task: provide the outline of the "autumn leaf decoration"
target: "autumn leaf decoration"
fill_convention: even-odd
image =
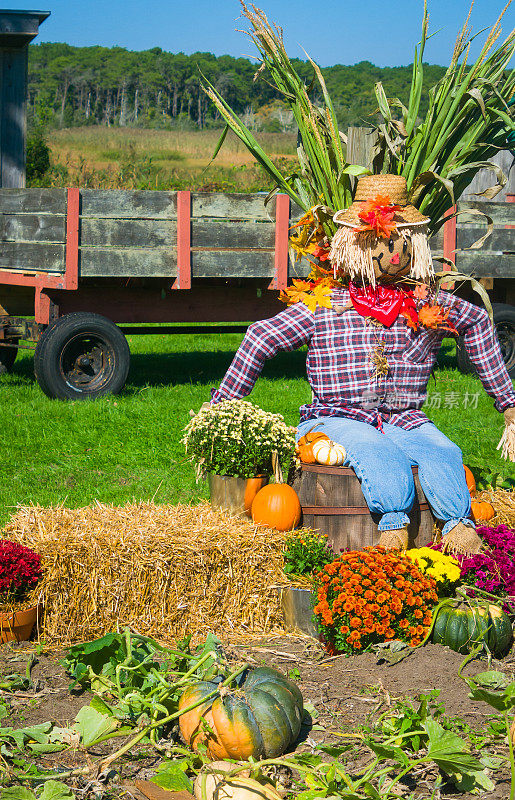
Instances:
[[[388,195],[377,195],[376,197],[365,202],[357,217],[365,224],[356,229],[357,233],[373,230],[378,238],[389,238],[392,232],[396,232],[396,225],[393,221],[396,212],[401,210],[401,206],[393,204]]]
[[[419,324],[426,328],[433,330],[446,330],[457,335],[458,332],[454,325],[448,321],[449,311],[444,309],[436,303],[426,303],[419,308],[418,313],[418,318]]]
[[[317,305],[324,308],[332,308],[331,300],[332,286],[332,281],[329,279],[322,279],[316,282],[301,280],[293,280],[293,285],[282,291],[278,298],[289,306],[301,301],[314,313],[316,309]]]
[[[330,211],[320,206],[314,206],[295,224],[290,229],[291,233],[289,241],[290,249],[297,261],[304,257],[311,263],[311,271],[307,280],[293,279],[293,284],[280,293],[279,299],[289,306],[301,301],[314,313],[317,306],[328,308],[332,307],[330,298],[332,289],[335,284],[330,267],[329,258],[330,245],[320,219]],[[323,269],[326,261],[329,269]]]

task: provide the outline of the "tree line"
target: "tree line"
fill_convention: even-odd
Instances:
[[[277,90],[267,82],[265,72],[253,80],[258,66],[249,59],[198,52],[191,55],[169,53],[158,48],[137,52],[118,47],[74,47],[64,43],[42,43],[29,46],[29,84],[28,111],[31,122],[49,127],[68,127],[94,124],[167,128],[201,128],[221,126],[220,118],[200,88],[200,74],[205,75],[249,126],[266,130],[291,130],[293,122]],[[407,102],[411,80],[411,66],[379,68],[366,60],[351,66],[336,65],[322,70],[342,128],[361,124],[376,111],[376,103],[373,88],[375,82],[382,81],[388,96]],[[424,78],[426,101],[427,91],[444,73],[444,67],[426,65]],[[292,64],[303,79],[310,85],[313,73],[310,63],[294,58]]]

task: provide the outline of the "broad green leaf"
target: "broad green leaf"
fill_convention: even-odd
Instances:
[[[75,795],[63,782],[52,780],[48,780],[44,785],[43,790],[39,796],[39,800],[75,800]]]
[[[180,762],[172,762],[166,764],[166,769],[160,769],[156,775],[150,781],[154,783],[162,788],[173,791],[182,791],[193,792],[193,784],[185,774],[183,769],[184,764]]]
[[[58,752],[64,748],[64,745],[61,743],[39,743],[29,743],[26,745],[27,749],[36,754],[44,754],[49,753]]]
[[[441,770],[455,782],[458,787],[464,791],[472,791],[476,786],[488,791],[493,790],[493,785],[485,770],[484,765],[469,752],[466,743],[454,733],[447,731],[433,719],[428,719],[424,725],[429,737],[429,743],[427,757],[435,762]]]
[[[107,717],[101,714],[90,706],[84,706],[80,710],[75,718],[76,721],[75,728],[81,736],[82,742],[85,747],[89,746],[99,738],[112,732],[119,727],[119,721],[111,717]]]
[[[16,787],[11,787],[3,789],[0,795],[0,800],[36,800],[35,795],[30,790],[20,786]]]
[[[29,739],[39,743],[44,744],[49,742],[49,733],[52,727],[52,722],[46,722],[38,725],[25,727],[26,728],[19,729],[19,732]]]
[[[113,716],[113,712],[110,706],[99,697],[96,696],[91,699],[90,707],[99,713],[103,715],[108,717]]]
[[[497,689],[506,688],[510,682],[505,673],[498,671],[492,670],[476,674],[473,679],[474,683],[482,687],[493,689]]]
[[[391,759],[396,761],[404,767],[409,766],[409,759],[400,747],[398,747],[391,745],[385,745],[367,738],[366,742],[368,746],[379,758],[386,759]]]

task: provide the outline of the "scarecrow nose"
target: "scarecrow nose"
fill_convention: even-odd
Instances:
[[[390,259],[390,263],[394,265],[398,265],[400,261],[400,257],[398,253],[397,253]]]

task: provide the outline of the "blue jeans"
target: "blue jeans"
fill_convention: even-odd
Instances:
[[[447,534],[459,521],[474,527],[474,523],[468,518],[471,500],[465,477],[461,450],[430,422],[409,430],[384,423],[382,432],[367,423],[334,416],[305,421],[298,426],[298,438],[314,427],[345,447],[347,452],[345,465],[353,468],[360,481],[364,497],[371,512],[382,516],[378,526],[380,531],[402,528],[410,522],[407,513],[411,510],[415,497],[415,489],[411,466],[418,466],[418,475],[422,489],[436,517],[445,523],[441,534]]]

